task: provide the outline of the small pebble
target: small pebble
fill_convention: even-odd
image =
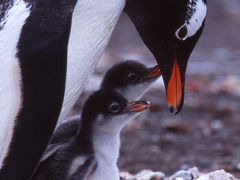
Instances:
[[[172,176],[171,177],[172,179],[177,180],[192,180],[192,176],[191,175],[188,171],[182,170],[181,170],[177,172]]]

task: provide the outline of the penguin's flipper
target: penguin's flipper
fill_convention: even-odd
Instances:
[[[65,120],[64,121],[56,130],[52,136],[51,140],[44,153],[44,154],[41,159],[41,164],[44,160],[45,161],[50,157],[60,148],[65,144],[69,142],[70,139],[76,135],[80,124],[79,125],[80,119],[80,115],[78,115]]]
[[[88,176],[90,175],[96,170],[97,166],[97,162],[94,156],[90,156],[92,157],[89,157],[83,165],[79,167],[75,173],[68,178],[68,180],[87,180]]]
[[[49,145],[56,144],[62,144],[69,141],[70,138],[77,134],[77,130],[78,130],[80,123],[79,125],[80,119],[80,115],[67,119],[65,120],[64,121],[56,130],[51,138]]]

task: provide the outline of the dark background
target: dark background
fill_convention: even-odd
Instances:
[[[196,166],[203,172],[207,172],[223,168],[240,178],[240,64],[240,0],[208,0],[208,14],[206,22],[206,27],[202,36],[190,59],[187,71],[185,103],[182,111],[178,116],[171,115],[167,107],[163,85],[160,79],[154,86],[142,99],[150,100],[152,104],[150,111],[144,113],[126,127],[122,134],[122,140],[121,153],[119,161],[119,166],[121,170],[127,171],[135,173],[143,169],[151,169],[157,171],[162,171],[168,175],[175,172],[180,169],[185,169]],[[144,46],[142,42],[128,18],[123,14],[112,37],[111,41],[100,62],[94,75],[88,84],[83,94],[70,115],[79,113],[83,100],[87,97],[90,92],[97,89],[104,72],[114,63],[129,59],[140,61],[148,65],[154,65],[155,61],[151,54]]]

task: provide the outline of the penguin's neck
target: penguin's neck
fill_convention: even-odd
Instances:
[[[97,162],[97,167],[93,174],[90,175],[88,179],[91,180],[99,179],[103,180],[119,180],[119,171],[117,166],[117,162],[119,154],[120,141],[119,134],[111,135],[94,132],[92,138],[94,156]]]
[[[75,7],[73,12],[71,30],[69,40],[68,50],[67,71],[66,86],[64,98],[63,106],[58,124],[64,119],[66,115],[71,109],[76,102],[81,93],[89,78],[93,72],[109,41],[114,28],[125,5],[125,0],[78,0]]]
[[[101,134],[95,133],[93,136],[93,147],[97,160],[100,161],[104,162],[104,164],[115,167],[117,164],[118,159],[119,155],[120,145],[120,133],[108,134]]]
[[[116,130],[116,132],[111,130],[109,132],[107,129],[107,131],[103,128],[99,127],[94,129],[93,125],[85,124],[83,124],[83,123],[87,122],[91,122],[92,121],[88,118],[89,119],[82,119],[82,123],[81,127],[80,127],[76,137],[73,143],[75,143],[82,148],[84,147],[85,148],[81,150],[84,151],[86,150],[87,153],[94,153],[98,161],[101,161],[102,164],[106,164],[109,166],[116,166],[119,155],[120,145],[120,130]],[[89,117],[92,118],[94,117]]]

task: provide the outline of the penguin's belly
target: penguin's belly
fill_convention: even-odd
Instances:
[[[0,84],[0,117],[0,169],[1,169],[3,161],[6,156],[8,152],[11,141],[13,134],[15,121],[18,114],[21,108],[21,100],[22,102],[21,93],[21,84],[22,80],[21,76],[21,72],[18,58],[17,57],[17,45],[21,31],[25,21],[30,13],[25,2],[22,0],[15,0],[12,7],[8,11],[5,15],[5,18],[1,19],[0,26],[1,24],[0,37]]]
[[[87,180],[119,180],[120,178],[118,169],[116,165],[109,165],[104,162],[104,160],[102,161],[97,160],[97,167],[95,171],[89,176]]]
[[[73,107],[80,95],[88,80],[91,76],[110,39],[113,30],[115,26],[124,7],[125,1],[121,0],[100,0],[98,1],[78,1],[73,13],[72,19],[72,23],[70,35],[68,48],[67,69],[67,74],[65,92],[63,105],[58,124],[59,125]]]

